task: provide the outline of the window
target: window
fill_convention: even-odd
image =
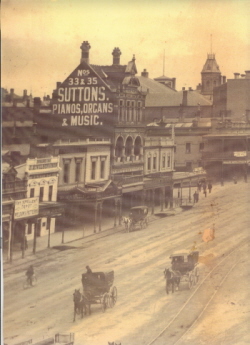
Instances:
[[[204,143],[200,143],[199,146],[199,151],[203,151],[204,149]]]
[[[69,183],[69,170],[70,166],[69,163],[64,163],[63,170],[63,182],[65,183]]]
[[[105,160],[101,160],[100,173],[100,178],[103,179],[104,179],[105,175]]]
[[[191,153],[191,143],[186,143],[186,153],[189,153],[187,154]]]
[[[52,201],[53,191],[53,187],[51,184],[49,187],[48,200],[51,201]]]
[[[148,157],[147,165],[147,169],[150,170],[151,170],[151,157]]]
[[[96,161],[92,161],[91,164],[91,179],[94,180],[95,180],[96,176]]]
[[[167,166],[170,167],[171,163],[171,159],[170,155],[168,155],[168,159]]]
[[[75,182],[80,182],[81,165],[81,162],[77,161],[76,160],[75,167]]]
[[[30,198],[34,197],[35,192],[35,188],[31,188],[30,191]]]
[[[44,187],[40,187],[39,201],[41,201],[39,202],[43,201],[44,193]]]
[[[192,162],[186,162],[186,170],[190,172],[192,171]]]
[[[166,166],[166,158],[165,154],[162,158],[162,168],[165,168]]]
[[[156,170],[156,157],[153,157],[153,170]]]

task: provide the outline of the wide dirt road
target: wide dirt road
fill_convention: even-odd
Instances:
[[[24,271],[20,269],[5,271],[4,282],[4,336],[6,344],[13,344],[32,338],[33,342],[53,335],[58,332],[75,332],[75,344],[94,345],[107,344],[114,341],[123,345],[148,345],[154,342],[158,344],[175,344],[179,339],[179,344],[206,344],[200,337],[201,331],[207,314],[211,322],[212,316],[222,317],[219,311],[221,300],[226,292],[229,303],[221,312],[229,313],[236,300],[242,301],[233,311],[236,321],[238,316],[241,324],[246,324],[249,317],[249,309],[246,313],[246,301],[239,298],[241,294],[247,294],[249,284],[241,282],[249,282],[249,274],[240,274],[236,266],[226,277],[227,271],[218,271],[222,278],[207,291],[212,296],[214,291],[220,290],[206,307],[198,321],[194,325],[185,323],[188,313],[187,308],[182,308],[195,292],[195,303],[201,307],[191,310],[196,318],[208,302],[210,298],[204,298],[204,289],[190,290],[183,286],[180,290],[173,294],[166,295],[163,271],[169,263],[169,255],[173,250],[191,249],[195,240],[202,257],[200,283],[217,264],[235,248],[235,257],[229,257],[224,262],[232,266],[239,255],[244,256],[244,260],[249,260],[246,244],[249,240],[249,184],[241,182],[236,185],[215,186],[212,192],[206,198],[202,195],[199,202],[193,209],[153,222],[145,229],[131,233],[119,233],[82,246],[77,245],[75,249],[64,251],[44,259],[43,263],[35,264],[39,284],[34,288],[23,290]],[[72,295],[75,288],[81,288],[81,276],[87,264],[95,271],[115,271],[115,285],[118,290],[118,299],[114,308],[109,308],[103,313],[100,305],[92,305],[92,315],[73,321],[73,306]],[[214,241],[207,243],[202,242],[202,231],[214,224],[216,229]],[[243,344],[234,339],[230,342],[216,341],[216,335],[210,344]],[[185,331],[178,333],[176,327],[190,329],[190,333]],[[236,323],[229,323],[228,327],[234,327]],[[161,331],[167,327],[167,334]],[[218,325],[217,334],[221,331]],[[238,293],[237,285],[241,286]],[[233,302],[231,296],[235,296]]]

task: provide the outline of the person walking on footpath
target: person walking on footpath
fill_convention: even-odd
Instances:
[[[193,195],[193,199],[194,205],[197,201],[197,195],[196,197],[197,192],[195,191]]]
[[[207,190],[205,188],[203,192],[205,197],[207,197]]]
[[[210,182],[209,181],[208,186],[209,193],[211,193],[212,189],[212,183]]]

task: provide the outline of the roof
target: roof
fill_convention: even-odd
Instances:
[[[215,58],[215,54],[208,54],[207,57],[207,59],[201,73],[221,73],[218,65]]]
[[[179,106],[182,104],[183,98],[183,91],[176,91],[172,89],[165,86],[157,81],[146,77],[140,76],[138,78],[140,82],[140,89],[147,92],[146,101],[145,103],[146,107],[150,107]],[[187,90],[187,102],[188,106],[199,106],[197,105],[206,106],[211,106],[212,102],[210,101],[198,92],[192,91]]]

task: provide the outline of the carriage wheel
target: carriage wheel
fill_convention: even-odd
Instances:
[[[106,293],[105,293],[102,298],[101,305],[102,303],[102,310],[104,313],[107,308],[109,303],[109,295]]]
[[[117,299],[117,288],[114,286],[113,286],[110,293],[110,305],[111,309],[116,303]]]

